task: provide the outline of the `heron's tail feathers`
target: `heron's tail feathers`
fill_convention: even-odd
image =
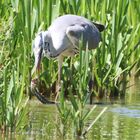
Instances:
[[[101,33],[103,31],[107,28],[102,24],[94,22],[92,22],[98,29]]]

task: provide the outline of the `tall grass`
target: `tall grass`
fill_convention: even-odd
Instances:
[[[71,62],[73,62],[69,69],[70,64],[68,59],[65,60],[63,68],[63,77],[62,77],[65,89],[64,90],[65,95],[69,94],[69,89],[74,93],[84,94],[90,87],[90,92],[100,98],[106,95],[112,97],[116,96],[121,97],[125,95],[127,84],[129,80],[128,77],[134,73],[139,73],[140,68],[139,64],[140,54],[139,44],[140,32],[140,14],[139,1],[125,0],[113,0],[115,1],[107,0],[68,0],[28,0],[24,1],[16,0],[1,0],[0,3],[0,65],[0,89],[1,93],[0,97],[1,111],[1,120],[0,124],[7,126],[11,119],[11,126],[13,121],[18,122],[18,117],[22,116],[23,108],[20,104],[25,103],[24,93],[31,96],[30,88],[31,76],[31,71],[34,61],[32,51],[32,42],[36,33],[42,30],[46,30],[55,18],[61,15],[68,14],[75,14],[83,16],[91,20],[100,22],[106,25],[106,29],[102,35],[102,41],[97,49],[89,54],[90,67],[87,66],[83,69],[81,65],[79,67],[79,56],[75,57]],[[57,64],[47,59],[43,59],[42,66],[41,82],[45,85],[44,89],[50,89],[54,85],[57,75]],[[84,73],[83,79],[80,79],[82,87],[78,88],[77,86],[79,74],[83,75]],[[88,87],[84,80],[91,81]],[[69,72],[73,73],[73,78],[69,77]],[[44,90],[44,94],[47,94],[46,90]],[[12,106],[12,108],[8,107]]]
[[[110,4],[108,5],[105,3],[102,9],[104,9],[104,13],[102,10],[102,14],[101,17],[104,18],[106,17],[107,30],[104,33],[103,41],[103,45],[98,49],[97,50],[96,60],[97,64],[95,69],[94,67],[94,71],[98,92],[100,91],[99,95],[106,93],[106,89],[108,93],[109,91],[109,96],[114,96],[119,94],[120,92],[120,95],[125,94],[125,92],[128,80],[127,78],[135,65],[139,60],[139,57],[135,57],[135,54],[138,50],[139,45],[136,44],[139,42],[140,29],[139,25],[140,25],[138,21],[134,21],[138,23],[135,27],[132,22],[131,26],[129,23],[130,18],[127,13],[132,12],[129,7],[131,7],[131,3],[129,0],[123,1],[118,0],[107,3]],[[109,11],[111,5],[111,7],[112,11],[110,13]]]

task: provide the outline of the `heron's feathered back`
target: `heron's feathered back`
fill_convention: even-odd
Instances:
[[[89,49],[93,49],[97,47],[99,43],[100,39],[100,35],[99,31],[101,31],[101,29],[98,29],[92,22],[85,18],[80,16],[72,15],[66,15],[59,17],[55,20],[54,21],[48,29],[48,30],[51,34],[51,36],[53,43],[53,47],[57,50],[55,51],[60,53],[59,54],[64,50],[68,48],[72,47],[73,44],[77,45],[80,39],[83,34],[83,38],[84,44],[88,44]],[[101,26],[102,28],[104,27],[102,26]],[[74,47],[76,46],[73,46]]]

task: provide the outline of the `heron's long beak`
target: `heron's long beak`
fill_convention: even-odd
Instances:
[[[40,66],[42,55],[42,51],[43,51],[41,47],[39,51],[36,55],[35,53],[35,66],[36,70],[40,70]]]

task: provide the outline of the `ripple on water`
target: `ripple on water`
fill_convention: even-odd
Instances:
[[[110,110],[111,112],[118,113],[120,115],[122,115],[133,118],[140,118],[140,107],[135,106],[127,107],[123,107],[119,106],[121,107],[117,107]]]

